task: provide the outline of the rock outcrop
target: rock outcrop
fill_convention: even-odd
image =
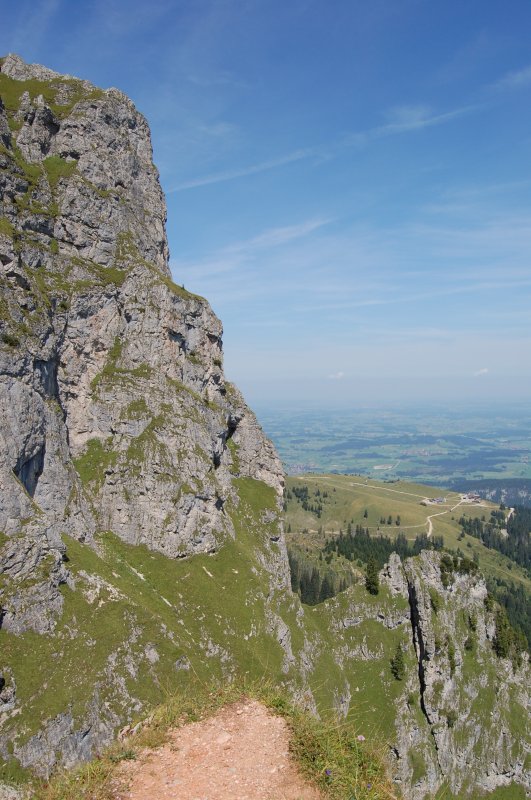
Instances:
[[[102,91],[86,82],[59,75],[10,55],[1,63],[0,150],[0,254],[2,293],[0,325],[1,404],[5,411],[0,422],[1,529],[8,538],[1,558],[5,588],[1,599],[4,629],[19,633],[28,628],[41,632],[52,629],[62,603],[59,588],[68,578],[61,532],[89,542],[97,530],[111,530],[127,542],[144,545],[173,557],[215,551],[234,531],[224,505],[236,497],[232,481],[236,475],[257,478],[281,492],[283,481],[279,460],[238,391],[224,380],[222,365],[221,325],[206,302],[171,282],[165,231],[166,209],[152,155],[148,124],[129,99],[116,89]]]
[[[312,637],[308,647],[311,664],[308,673],[336,683],[335,707],[341,716],[352,714],[359,729],[377,726],[390,747],[390,770],[405,799],[426,800],[447,791],[454,798],[480,798],[499,788],[518,798],[521,786],[531,789],[529,765],[529,661],[526,652],[517,659],[497,658],[492,647],[496,631],[495,611],[490,607],[484,580],[467,559],[429,550],[403,562],[395,553],[380,573],[380,591],[376,597],[369,595],[362,582],[311,610],[313,626],[317,613],[323,626],[321,637]],[[403,653],[403,674],[396,680],[390,666],[398,647]],[[333,633],[330,639],[323,635],[325,626]]]
[[[487,591],[483,578],[468,570],[466,560],[424,550],[418,557],[404,562],[403,573],[407,583],[415,669],[408,677],[407,690],[419,699],[413,703],[401,697],[397,719],[397,766],[401,782],[410,787],[410,796],[415,800],[436,794],[443,781],[455,796],[465,796],[472,791],[491,791],[514,782],[529,786],[531,778],[526,761],[526,743],[521,737],[520,723],[526,719],[529,706],[529,667],[526,653],[516,663],[494,657],[492,646],[495,630],[494,614],[486,607]]]

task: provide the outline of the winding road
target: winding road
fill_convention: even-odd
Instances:
[[[425,522],[417,525],[407,526],[400,525],[400,530],[408,530],[427,527],[427,536],[431,537],[433,533],[433,524],[432,520],[436,517],[442,516],[452,512],[462,505],[470,505],[470,502],[458,495],[460,499],[456,504],[446,509],[427,516]],[[357,486],[362,488],[399,494],[417,498],[429,504],[430,500],[426,495],[422,495],[411,492],[389,488],[388,486],[375,485],[364,482],[349,481],[350,486]],[[486,507],[485,503],[474,503],[474,507]],[[510,509],[507,519],[508,522],[515,509]],[[300,480],[304,480],[304,476],[298,476]]]

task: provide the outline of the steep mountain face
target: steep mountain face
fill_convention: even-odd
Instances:
[[[391,768],[406,797],[421,800],[448,786],[448,797],[530,782],[524,766],[528,663],[515,667],[493,655],[494,616],[484,605],[485,587],[479,578],[457,573],[443,585],[438,553],[426,553],[403,564],[394,556],[381,576],[381,594],[372,598],[361,584],[316,607],[306,609],[291,592],[280,513],[283,479],[279,460],[236,388],[224,380],[220,324],[205,301],[173,283],[169,274],[164,202],[152,158],[148,125],[125,96],[11,57],[0,60],[0,393],[0,762],[0,778],[23,779],[26,769],[46,777],[55,766],[90,758],[117,730],[194,675],[204,682],[243,675],[273,677],[310,709],[334,709],[359,729],[374,730],[376,717],[390,743]],[[403,680],[395,680],[388,665],[399,644],[406,662]]]
[[[77,587],[65,545],[65,536],[101,551],[100,532],[111,531],[122,540],[175,558],[216,551],[236,534],[232,513],[241,503],[237,480],[254,479],[272,488],[268,521],[275,528],[283,482],[280,461],[235,387],[225,381],[222,368],[221,325],[206,302],[171,282],[165,228],[166,210],[152,156],[149,128],[130,100],[117,90],[102,91],[85,82],[59,75],[10,55],[0,63],[0,182],[2,201],[0,221],[0,390],[3,413],[0,422],[0,465],[1,625],[3,634],[61,636],[57,621],[65,619],[65,596]],[[54,748],[68,752],[67,762],[89,752],[120,721],[120,710],[111,714],[110,724],[99,724],[99,703],[92,697],[90,736],[81,736],[82,750],[71,737],[71,722],[52,720]],[[17,671],[3,663],[0,711],[14,716],[20,712],[21,686],[16,694]],[[265,548],[274,586],[289,586],[283,540]],[[23,763],[40,760],[31,748]],[[14,645],[8,636],[4,643],[4,657]],[[85,580],[101,588],[99,578]]]
[[[166,210],[152,156],[148,126],[133,104],[117,90],[101,91],[84,82],[66,79],[9,55],[2,64],[0,183],[3,197],[0,246],[2,270],[1,348],[2,406],[7,410],[0,422],[2,503],[0,525],[11,541],[4,572],[19,584],[16,595],[3,603],[3,628],[14,631],[51,629],[62,602],[57,587],[67,579],[60,534],[64,532],[90,542],[96,530],[111,530],[128,542],[147,545],[172,557],[215,551],[234,531],[224,506],[233,493],[233,474],[261,479],[280,492],[283,481],[279,461],[238,392],[225,381],[222,370],[221,325],[206,302],[171,282],[165,228]],[[28,570],[43,573],[38,585],[19,588]]]

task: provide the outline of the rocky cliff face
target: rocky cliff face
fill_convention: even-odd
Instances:
[[[487,590],[482,578],[456,567],[449,572],[441,568],[441,555],[425,550],[418,558],[407,560],[403,568],[409,603],[415,671],[408,679],[408,690],[418,694],[418,703],[408,704],[407,698],[402,698],[398,705],[397,740],[398,770],[405,784],[413,784],[411,796],[420,799],[437,791],[443,782],[456,797],[472,791],[488,791],[517,782],[529,786],[531,778],[526,760],[525,730],[528,723],[529,693],[529,669],[526,655],[519,664],[493,657],[492,642],[496,632],[493,612],[486,609]]]
[[[328,644],[332,663],[326,667],[329,676],[338,665],[336,706],[342,715],[352,714],[363,731],[377,725],[390,745],[391,767],[395,782],[409,800],[425,800],[441,795],[450,798],[478,798],[503,787],[509,797],[524,796],[518,786],[531,789],[531,774],[529,770],[529,665],[526,653],[518,663],[495,657],[492,646],[496,630],[495,615],[485,604],[487,593],[483,577],[462,567],[460,558],[447,569],[439,552],[427,551],[402,563],[398,555],[394,554],[380,574],[381,589],[378,597],[371,597],[360,584],[326,603],[327,623],[333,631],[333,639]],[[399,680],[394,679],[389,664],[400,647],[405,667]],[[317,665],[324,656],[323,641],[314,642],[313,657]]]
[[[97,530],[111,530],[127,542],[145,545],[173,557],[213,551],[235,531],[224,507],[234,495],[233,476],[260,478],[280,493],[283,480],[278,459],[237,390],[223,379],[221,325],[206,301],[183,290],[171,281],[165,232],[166,210],[152,156],[149,128],[130,100],[117,90],[102,91],[85,82],[62,76],[11,55],[1,63],[0,148],[0,255],[2,294],[0,313],[0,393],[4,413],[0,422],[0,528],[7,537],[2,560],[5,589],[1,599],[4,629],[50,631],[61,607],[60,584],[68,580],[61,533],[91,542]]]

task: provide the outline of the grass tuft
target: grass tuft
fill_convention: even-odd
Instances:
[[[44,159],[43,164],[51,190],[55,191],[61,178],[68,178],[75,172],[77,165],[77,160],[67,160],[57,155],[54,155]]]

